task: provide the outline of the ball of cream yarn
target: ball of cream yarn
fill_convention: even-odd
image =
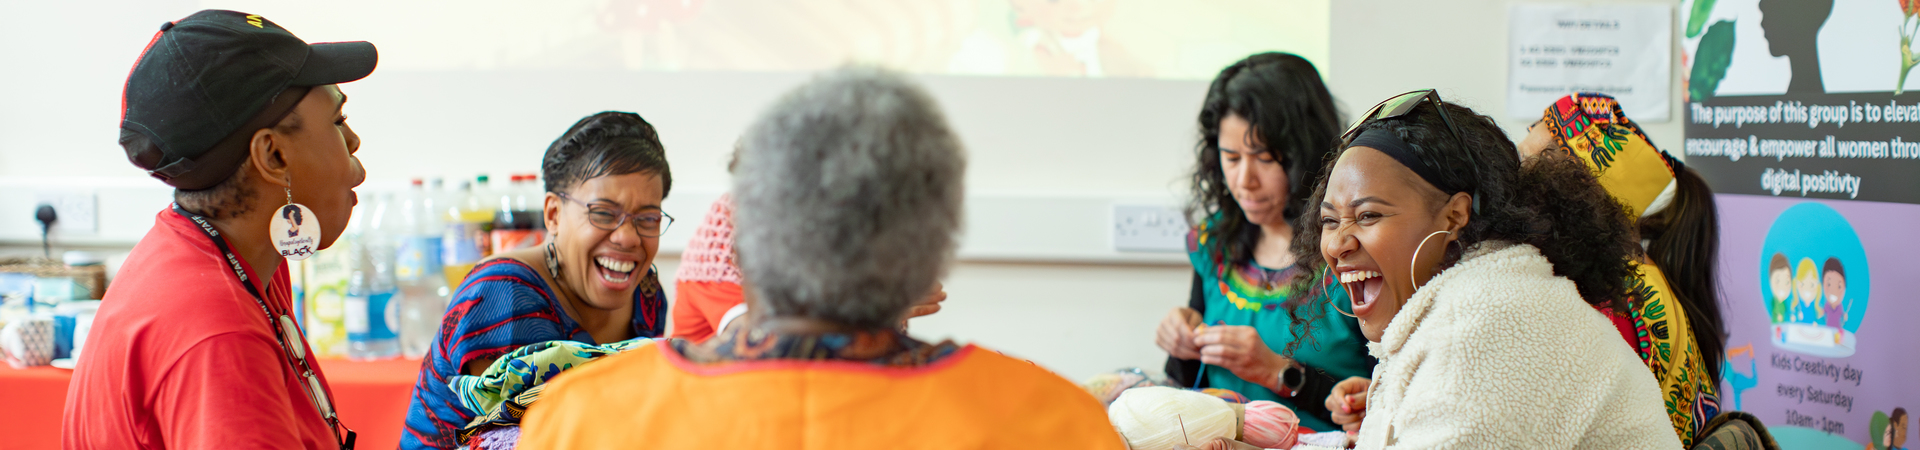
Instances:
[[[1167,387],[1156,386],[1125,390],[1108,408],[1109,420],[1135,450],[1170,450],[1177,444],[1201,445],[1217,437],[1234,438],[1238,427],[1234,413],[1225,401],[1207,394]],[[1183,437],[1182,426],[1183,421],[1185,432]]]

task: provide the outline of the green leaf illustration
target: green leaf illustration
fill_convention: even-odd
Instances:
[[[1700,101],[1712,97],[1720,82],[1725,76],[1731,61],[1735,43],[1735,27],[1733,22],[1722,20],[1710,26],[1699,42],[1695,52],[1688,82],[1689,98],[1693,101]]]
[[[1688,39],[1698,36],[1710,15],[1716,0],[1695,0],[1688,17],[1688,24],[1685,35]]]

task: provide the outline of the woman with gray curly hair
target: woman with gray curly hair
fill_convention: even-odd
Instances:
[[[964,157],[961,145],[930,95],[899,75],[871,68],[847,68],[826,73],[780,98],[750,129],[741,146],[734,186],[736,245],[751,311],[745,321],[700,344],[678,341],[613,356],[555,381],[525,422],[520,448],[613,448],[644,442],[664,448],[773,448],[779,446],[892,449],[905,443],[923,448],[1003,448],[1066,445],[1078,448],[1123,448],[1098,402],[1069,382],[1033,364],[971,345],[920,342],[895,328],[950,265],[962,216]]]

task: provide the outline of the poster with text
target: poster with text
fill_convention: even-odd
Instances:
[[[1719,194],[1721,301],[1729,335],[1723,368],[1722,409],[1753,412],[1785,449],[1905,449],[1915,445],[1909,434],[1920,422],[1920,327],[1920,259],[1920,235],[1913,231],[1920,222],[1920,92],[1913,41],[1920,32],[1920,0],[1691,0],[1681,3],[1682,74],[1685,85],[1686,160]]]

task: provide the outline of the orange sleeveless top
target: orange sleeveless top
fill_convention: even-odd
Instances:
[[[1036,365],[970,345],[931,365],[909,368],[889,368],[848,361],[761,360],[707,365],[692,364],[667,345],[654,345],[574,369],[554,381],[523,423],[519,449],[631,448],[637,446],[664,448],[928,449],[1031,448],[1125,449],[1098,401],[1077,386]]]

